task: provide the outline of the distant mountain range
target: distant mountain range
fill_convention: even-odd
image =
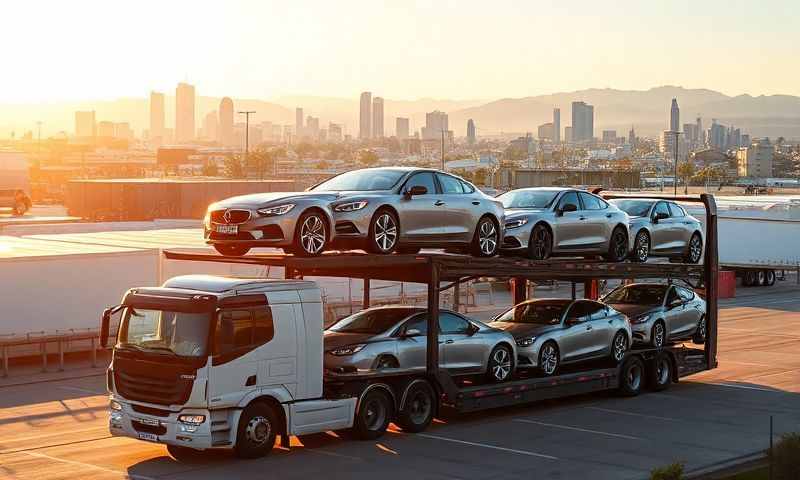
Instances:
[[[800,97],[787,95],[756,96],[742,95],[732,97],[709,89],[689,89],[673,86],[664,86],[643,90],[592,89],[519,98],[506,98],[492,101],[435,99],[401,100],[384,99],[385,129],[387,136],[394,133],[395,117],[410,117],[412,131],[424,126],[426,112],[438,109],[448,113],[451,127],[457,136],[465,136],[467,119],[475,120],[479,135],[535,132],[538,125],[551,121],[553,107],[561,108],[561,129],[571,124],[571,102],[584,101],[595,106],[595,135],[599,137],[604,129],[615,129],[621,137],[633,126],[638,135],[655,136],[667,128],[671,98],[677,98],[681,111],[681,123],[693,123],[698,115],[702,117],[704,128],[710,126],[712,117],[726,125],[735,125],[755,137],[766,136],[800,139]],[[14,105],[0,105],[0,137],[7,137],[9,130],[14,129],[20,136],[24,130],[34,130],[36,120],[45,119],[45,131],[74,130],[74,111],[79,110],[95,110],[97,120],[128,121],[137,133],[149,125],[149,102],[147,98],[125,98],[111,101]],[[268,101],[253,99],[234,99],[235,110],[256,110],[255,122],[268,120],[283,124],[294,124],[295,107],[303,107],[305,116],[318,117],[323,128],[330,122],[345,124],[345,133],[358,134],[358,98],[303,96],[285,96]],[[220,97],[198,97],[196,121],[199,128],[206,113],[218,108]],[[167,126],[174,124],[174,98],[167,97]]]

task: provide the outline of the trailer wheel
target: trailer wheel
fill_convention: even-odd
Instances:
[[[426,380],[418,380],[411,383],[404,393],[405,402],[402,409],[397,416],[397,423],[405,432],[417,433],[425,430],[433,420],[436,409],[436,396],[434,390]]]
[[[624,363],[620,371],[620,378],[619,393],[625,396],[636,396],[641,392],[643,384],[645,371],[643,361],[637,356],[631,356]]]
[[[279,427],[278,416],[271,407],[263,403],[252,403],[245,408],[241,415],[239,423],[234,451],[238,457],[249,459],[265,456],[272,450]]]
[[[755,285],[758,286],[765,286],[766,284],[766,274],[764,270],[760,270],[756,272],[756,280]]]
[[[392,419],[394,411],[393,401],[384,390],[377,388],[373,388],[364,396],[359,405],[359,409],[356,415],[353,431],[357,438],[363,440],[370,440],[378,438],[383,435]]]
[[[756,276],[755,272],[751,270],[746,270],[742,279],[742,284],[747,287],[754,286],[756,283]]]
[[[765,270],[764,273],[765,277],[765,281],[764,285],[767,286],[772,286],[775,284],[776,280],[776,276],[775,271],[770,269],[771,270]]]
[[[673,363],[670,355],[665,352],[660,352],[650,364],[649,372],[648,375],[651,389],[655,391],[661,391],[667,389],[670,385],[672,378],[672,369]]]

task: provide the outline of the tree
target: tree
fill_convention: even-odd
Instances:
[[[215,177],[219,174],[217,165],[213,161],[209,161],[203,165],[203,171],[202,169],[203,176]]]
[[[685,185],[689,185],[688,184],[689,179],[695,174],[695,169],[693,163],[688,160],[678,165],[678,176],[683,179]]]
[[[368,150],[363,150],[359,152],[358,157],[358,162],[367,167],[373,166],[378,162],[379,158],[377,154],[371,150],[367,149]]]
[[[226,177],[231,178],[244,178],[244,168],[242,159],[240,155],[236,154],[230,154],[225,157],[224,164],[224,172]]]

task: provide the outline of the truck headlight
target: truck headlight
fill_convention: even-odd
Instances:
[[[520,227],[528,223],[528,219],[526,218],[520,218],[522,219],[517,219],[509,221],[505,223],[505,228],[508,229],[512,229]]]
[[[296,204],[285,204],[277,206],[261,208],[256,211],[263,216],[277,216],[286,214],[294,208]]]
[[[337,348],[330,351],[331,354],[337,356],[343,356],[352,355],[359,352],[365,348],[366,344],[356,344],[358,345],[353,345]]]
[[[211,223],[211,221],[210,210],[207,210],[203,220],[203,224],[206,229],[210,229]]]
[[[366,207],[368,203],[367,201],[357,201],[355,202],[351,202],[340,204],[334,207],[334,211],[341,212],[350,212],[360,210]]]
[[[179,422],[192,425],[199,425],[205,422],[205,415],[189,414],[183,414],[178,417]]]
[[[641,315],[633,318],[631,321],[632,324],[640,324],[645,323],[650,320],[651,316],[650,314],[644,314],[646,315]]]
[[[516,340],[516,342],[517,346],[522,347],[526,347],[530,346],[535,342],[536,338],[537,337],[526,337]]]

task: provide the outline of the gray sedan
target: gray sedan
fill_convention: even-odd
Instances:
[[[516,340],[518,359],[518,368],[537,368],[546,376],[554,375],[561,365],[608,357],[617,363],[622,361],[631,344],[631,328],[625,315],[606,305],[592,300],[538,299],[520,303],[494,319],[489,325],[511,333]]]
[[[426,365],[427,325],[427,314],[425,308],[402,306],[370,308],[345,318],[330,326],[324,333],[324,365],[326,369],[344,371],[381,369],[386,368],[420,368]],[[440,365],[454,374],[485,374],[488,380],[498,382],[508,380],[514,372],[516,351],[513,337],[509,334],[450,311],[441,310],[439,320],[440,331],[439,340]]]
[[[520,253],[536,260],[543,260],[556,255],[603,255],[608,261],[619,262],[626,258],[632,246],[628,225],[628,215],[603,199],[588,192],[569,188],[526,188],[509,191],[496,198],[504,204],[506,214],[505,225],[506,230],[502,248],[505,253]]]
[[[630,229],[634,239],[634,247],[630,257],[634,260],[640,262],[645,262],[649,256],[664,256],[679,259],[687,263],[700,263],[703,251],[703,231],[701,223],[698,219],[688,214],[683,207],[672,201],[641,199],[615,199],[610,202],[628,214],[630,218]]]
[[[640,283],[621,286],[603,297],[603,301],[617,310],[626,314],[631,320],[634,342],[646,344],[659,348],[670,342],[689,339],[698,344],[705,343],[706,325],[705,319],[706,305],[705,301],[691,290],[681,286],[651,283]]]
[[[317,255],[330,248],[363,248],[374,253],[416,253],[422,247],[445,248],[468,251],[477,256],[493,256],[498,252],[503,233],[504,211],[501,203],[479,191],[474,185],[453,175],[430,169],[392,167],[355,170],[341,174],[300,193],[272,193],[238,196],[210,205],[204,221],[205,240],[224,255],[241,256],[254,247],[282,247],[285,251],[299,255]]]

